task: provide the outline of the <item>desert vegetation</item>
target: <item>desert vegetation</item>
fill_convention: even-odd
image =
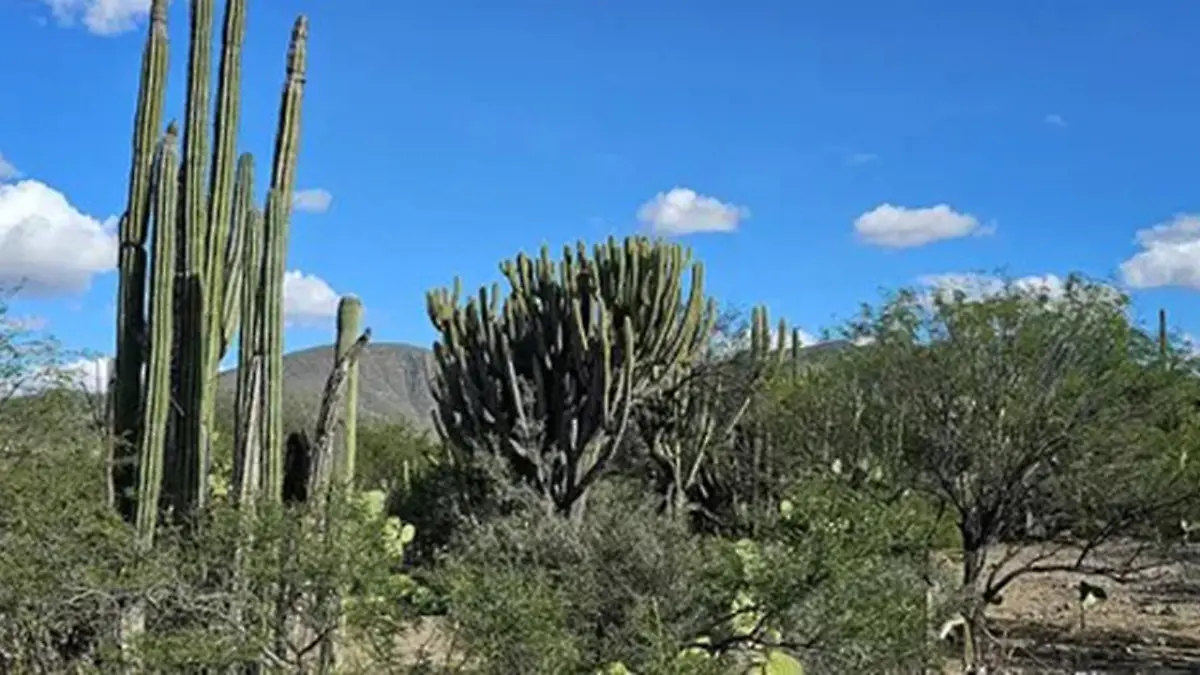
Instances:
[[[812,349],[762,305],[743,312],[726,308],[706,290],[703,264],[678,242],[635,236],[516,254],[499,264],[500,282],[466,293],[459,282],[427,293],[428,318],[438,335],[431,358],[432,433],[403,422],[359,419],[359,359],[370,339],[360,300],[348,295],[340,303],[328,376],[315,414],[285,405],[282,294],[295,169],[300,155],[308,22],[298,17],[291,36],[264,205],[255,204],[255,159],[236,153],[246,0],[227,0],[216,41],[214,0],[192,0],[184,123],[163,120],[168,51],[166,0],[153,0],[141,70],[127,203],[121,226],[115,369],[101,397],[71,387],[59,345],[12,320],[0,326],[0,671],[16,673],[178,672],[592,674],[1035,672],[1195,672],[1200,666],[1200,595],[1190,534],[1200,516],[1200,373],[1190,345],[1169,333],[1165,314],[1151,329],[1136,322],[1127,297],[1103,281],[1074,275],[1060,288],[1016,284],[941,292],[902,288],[874,299]],[[219,363],[236,357],[236,384],[227,402],[218,395]]]

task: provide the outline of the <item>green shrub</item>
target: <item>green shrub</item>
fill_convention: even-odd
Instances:
[[[658,517],[655,504],[612,485],[591,496],[588,519],[579,525],[532,508],[473,527],[447,557],[436,579],[449,600],[449,619],[454,623],[466,657],[480,663],[483,673],[589,673],[614,662],[622,662],[635,673],[675,673],[678,653],[696,637],[704,634],[726,614],[736,588],[736,562],[719,542],[696,539],[684,525]]]
[[[132,647],[141,672],[173,672],[193,668],[225,669],[246,661],[294,662],[303,643],[280,651],[272,643],[272,613],[283,606],[301,631],[316,633],[339,622],[345,625],[348,645],[367,672],[387,672],[402,660],[396,638],[406,630],[421,590],[404,572],[403,549],[413,532],[382,512],[382,494],[335,501],[328,515],[329,530],[315,527],[314,511],[305,506],[274,510],[260,504],[256,518],[246,518],[220,500],[214,500],[202,528],[186,535],[165,527],[153,550],[137,556],[132,531],[107,504],[103,460],[90,451],[66,449],[0,459],[0,672],[106,672],[115,666],[118,631],[125,608],[136,602],[147,606],[146,631]],[[312,599],[339,590],[347,600],[321,612]],[[240,548],[246,585],[232,583],[234,552]]]

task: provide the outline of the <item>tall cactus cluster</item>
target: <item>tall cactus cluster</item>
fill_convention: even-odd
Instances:
[[[240,501],[280,501],[283,468],[282,373],[282,291],[291,202],[294,187],[306,56],[307,22],[303,15],[296,20],[292,31],[265,208],[254,206],[254,163],[250,154],[236,155],[242,46],[245,30],[245,0],[226,0],[214,115],[210,123],[211,55],[215,0],[191,0],[185,119],[181,130],[173,120],[161,135],[168,63],[167,0],[152,0],[138,95],[127,207],[120,223],[120,239],[116,361],[112,391],[114,454],[111,480],[116,507],[148,544],[164,506],[185,521],[204,506],[207,494],[218,367],[235,341],[239,344],[233,496]],[[176,146],[182,131],[182,156]]]
[[[456,448],[500,456],[561,515],[580,516],[588,489],[599,479],[621,446],[635,409],[662,386],[667,376],[692,364],[707,344],[715,316],[715,305],[705,297],[702,265],[692,262],[689,249],[639,236],[621,242],[611,239],[595,247],[591,255],[583,244],[565,248],[561,260],[554,262],[545,246],[536,260],[522,254],[500,266],[510,288],[503,298],[498,286],[480,288],[477,296],[459,305],[460,285],[427,294],[428,314],[440,337],[435,346],[435,421],[441,434]],[[685,295],[684,278],[690,270],[691,281]]]
[[[711,467],[715,454],[734,444],[736,430],[743,429],[743,438],[753,439],[758,430],[748,415],[763,380],[776,367],[785,363],[790,352],[792,364],[797,363],[800,345],[799,331],[792,331],[789,352],[787,323],[781,319],[773,340],[766,307],[760,306],[752,310],[748,334],[748,349],[741,345],[731,353],[724,350],[709,354],[692,368],[679,370],[667,380],[663,388],[640,408],[636,417],[637,428],[663,493],[665,510],[675,515],[684,515],[689,502],[707,504],[713,499]]]

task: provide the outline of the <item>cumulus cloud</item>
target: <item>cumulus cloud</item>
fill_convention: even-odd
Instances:
[[[859,238],[870,244],[890,248],[904,248],[922,246],[936,241],[992,233],[992,228],[983,226],[975,216],[956,211],[947,204],[939,204],[931,207],[911,208],[884,203],[858,217],[853,224]]]
[[[20,172],[17,167],[0,154],[0,181],[12,180],[20,176]]]
[[[293,206],[297,211],[316,213],[325,213],[330,207],[334,196],[327,190],[319,188],[298,190],[294,195]]]
[[[667,235],[678,235],[703,232],[735,232],[741,221],[750,217],[750,211],[745,207],[722,202],[715,198],[699,194],[691,189],[677,187],[667,192],[661,192],[641,206],[637,214],[638,220],[652,232]]]
[[[1143,249],[1120,265],[1120,273],[1124,282],[1134,288],[1149,288],[1171,286],[1200,290],[1200,214],[1178,214],[1170,221],[1140,230],[1135,234],[1135,241]]]
[[[101,393],[107,390],[111,359],[107,357],[87,358],[83,357],[64,362],[42,362],[34,364],[20,372],[11,372],[0,375],[0,395],[30,396],[56,389],[67,389],[92,393]]]
[[[339,296],[327,282],[317,276],[297,270],[286,271],[284,282],[284,311],[285,321],[292,324],[304,325],[321,324],[336,315]]]
[[[919,284],[935,292],[953,293],[962,292],[969,298],[982,298],[1004,291],[1006,280],[996,276],[972,273],[948,273],[921,276],[918,280]],[[1015,288],[1028,291],[1042,291],[1053,297],[1061,295],[1065,287],[1065,279],[1053,274],[1024,276],[1010,280]]]
[[[87,289],[94,275],[113,269],[116,263],[118,244],[113,217],[103,222],[81,212],[69,203],[64,195],[45,184],[35,180],[25,180],[14,184],[0,184],[0,284],[20,286],[22,292],[43,296],[80,292]]]
[[[55,19],[59,24],[69,26],[79,22],[91,33],[102,36],[114,36],[134,29],[149,12],[151,0],[42,0],[50,9]]]

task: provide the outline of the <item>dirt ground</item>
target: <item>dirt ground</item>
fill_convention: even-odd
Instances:
[[[1142,572],[1133,579],[1120,582],[1101,576],[1084,576],[1074,573],[1042,573],[1021,577],[1005,590],[1001,604],[989,610],[990,629],[999,640],[1004,661],[997,673],[1073,673],[1200,674],[1200,547],[1194,547],[1180,561]],[[1077,585],[1081,579],[1106,590],[1108,598],[1085,611],[1081,628],[1079,596]],[[1126,559],[1133,545],[1112,546],[1090,559],[1102,564],[1113,564]],[[1022,548],[1013,564],[1019,565],[1039,554],[1035,547]],[[1046,563],[1066,563],[1074,558],[1066,553],[1049,558]]]

